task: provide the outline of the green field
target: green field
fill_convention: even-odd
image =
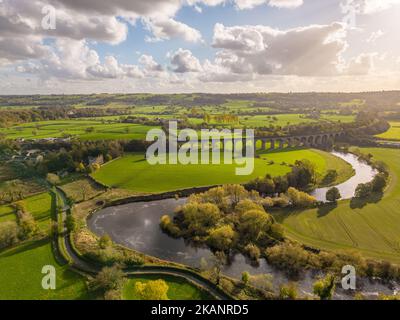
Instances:
[[[147,126],[136,124],[112,123],[107,123],[101,119],[95,120],[71,120],[49,121],[43,121],[24,124],[4,129],[0,129],[0,133],[5,134],[6,138],[12,139],[23,138],[28,139],[59,138],[68,135],[84,140],[98,140],[123,139],[127,140],[134,139],[145,139],[146,133],[151,129],[156,127]],[[87,132],[87,128],[93,128],[93,132]]]
[[[14,208],[9,205],[1,205],[0,208],[0,223],[3,222],[10,221],[14,221],[16,220],[16,216]]]
[[[140,282],[145,283],[149,281],[161,279],[167,282],[169,289],[167,295],[170,300],[212,300],[212,296],[211,296],[205,291],[201,290],[184,279],[172,276],[162,275],[147,275],[145,276],[135,277],[128,280],[127,284],[123,287],[123,300],[140,300],[140,297],[137,296],[134,289],[136,282]]]
[[[318,171],[322,176],[328,169],[335,169],[340,168],[341,179],[345,179],[352,175],[351,167],[342,160],[321,151],[300,149],[285,149],[280,151],[276,150],[272,152],[263,152],[258,159],[255,159],[255,168],[253,173],[248,176],[239,176],[235,174],[236,164],[182,165],[157,165],[153,166],[148,163],[142,154],[133,154],[127,155],[120,159],[111,162],[103,166],[100,170],[93,174],[93,177],[100,182],[109,186],[127,189],[137,192],[161,192],[170,191],[194,187],[223,184],[244,183],[260,176],[265,176],[265,174],[271,174],[272,176],[283,175],[291,170],[289,164],[294,164],[295,160],[309,159],[315,163]],[[270,160],[275,163],[270,165]]]
[[[284,225],[288,236],[308,245],[325,249],[340,249],[353,248],[358,250],[368,257],[400,262],[400,213],[399,209],[400,201],[400,150],[377,148],[363,148],[362,152],[374,154],[374,159],[384,161],[390,168],[391,178],[389,186],[382,199],[373,196],[368,203],[352,200],[341,201],[337,206],[328,205],[319,209],[311,209],[303,211],[286,210],[274,212],[274,216]]]
[[[390,122],[390,129],[384,133],[377,135],[376,137],[387,140],[400,140],[400,122]]]
[[[52,216],[52,211],[53,199],[50,193],[42,193],[28,198],[21,201],[25,206],[28,212],[32,214],[33,217],[38,224],[40,230],[46,232],[50,229],[50,227]]]
[[[83,278],[74,272],[67,270],[69,267],[59,265],[54,258],[50,242],[46,240],[41,241],[29,242],[10,249],[0,252],[0,300],[7,300],[12,299],[23,300],[66,299],[64,300],[81,299],[90,299]],[[55,267],[56,271],[56,290],[44,290],[40,284],[44,275],[41,272],[44,265],[51,265]]]

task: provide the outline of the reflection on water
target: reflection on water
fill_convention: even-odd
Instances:
[[[100,236],[106,233],[117,243],[155,257],[195,267],[199,267],[202,258],[206,259],[211,266],[213,255],[208,248],[197,248],[181,239],[175,239],[163,233],[159,225],[160,219],[165,214],[172,214],[177,206],[185,203],[186,199],[167,199],[158,201],[134,203],[113,207],[106,208],[91,217],[88,221],[89,228],[95,233]],[[248,271],[252,275],[269,273],[273,275],[275,289],[289,281],[284,272],[277,270],[269,265],[265,259],[261,259],[257,267],[241,254],[236,254],[223,269],[223,273],[231,277],[240,278],[243,271]],[[355,156],[334,153],[338,156],[352,164],[356,171],[356,175],[348,181],[338,186],[340,191],[344,198],[351,198],[354,193],[356,186],[360,183],[370,181],[375,173],[370,167],[359,162]],[[300,293],[310,295],[314,276],[309,272],[298,284]],[[381,292],[392,293],[388,288],[378,284],[371,284],[364,282],[364,289],[368,292]],[[325,189],[318,189],[315,194],[320,201],[325,199]],[[338,292],[336,298],[346,298],[346,294]]]

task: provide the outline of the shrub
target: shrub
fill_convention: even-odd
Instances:
[[[259,260],[261,254],[260,250],[256,245],[252,244],[248,244],[244,249],[245,252],[247,256],[249,256],[252,260],[257,261]]]
[[[94,278],[89,281],[89,288],[93,290],[99,290],[105,293],[110,290],[117,290],[121,289],[125,281],[125,276],[120,266],[119,265],[115,265],[111,267],[104,267]]]
[[[102,249],[106,249],[108,247],[112,245],[112,240],[108,234],[105,234],[101,236],[98,243],[100,248]]]
[[[296,300],[298,295],[297,286],[295,283],[288,283],[290,284],[280,286],[280,290],[279,295],[280,299],[285,300]]]
[[[329,274],[324,278],[316,281],[313,285],[313,293],[318,296],[322,300],[328,300],[332,299],[335,289],[335,276],[331,274]]]
[[[13,221],[8,221],[6,222],[0,223],[0,249],[2,249],[13,245],[17,243],[18,241],[18,237],[19,229],[17,223]]]
[[[299,191],[296,189],[292,187],[291,186],[288,190],[287,194],[293,206],[301,208],[305,208],[310,207],[316,204],[316,199],[308,194],[304,192]]]
[[[168,297],[167,293],[169,289],[168,285],[167,284],[164,280],[161,279],[153,281],[149,281],[145,283],[139,282],[136,283],[134,289],[137,295],[143,300],[169,300]]]

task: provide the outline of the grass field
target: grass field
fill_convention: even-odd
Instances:
[[[390,184],[382,199],[371,197],[368,202],[350,200],[342,201],[337,205],[328,205],[322,208],[302,211],[289,211],[289,210],[273,212],[278,221],[284,224],[288,236],[308,245],[325,249],[343,249],[352,248],[358,250],[368,257],[389,260],[395,262],[400,262],[400,213],[399,209],[400,203],[400,149],[366,148],[362,152],[373,154],[375,159],[383,161],[390,167],[391,177]]]
[[[0,133],[6,134],[6,138],[13,139],[22,138],[29,139],[52,138],[58,138],[67,135],[71,135],[82,140],[91,140],[128,139],[145,139],[147,131],[155,127],[153,127],[135,124],[111,123],[105,123],[100,119],[95,120],[71,120],[49,121],[44,121],[25,124],[5,129],[0,129]],[[93,132],[87,132],[87,128],[93,128]]]
[[[50,229],[51,222],[52,216],[52,211],[53,199],[50,193],[46,192],[25,199],[21,201],[26,207],[27,211],[31,213],[33,217],[37,222],[40,230],[46,232]]]
[[[58,264],[54,258],[49,240],[42,240],[43,241],[28,242],[11,249],[0,252],[0,300],[7,300],[11,299],[24,300],[64,299],[68,300],[77,299],[87,299],[91,298],[87,291],[85,283],[82,277],[71,271],[67,270],[67,266],[62,266]],[[55,267],[56,271],[56,290],[44,290],[40,284],[44,275],[41,272],[44,265],[51,265]]]
[[[377,135],[376,137],[387,140],[400,140],[400,122],[390,122],[390,129],[384,133]]]
[[[309,159],[315,163],[318,171],[322,176],[326,170],[338,167],[342,168],[339,173],[347,177],[352,175],[351,167],[341,160],[326,153],[321,151],[300,149],[286,149],[278,151],[260,153],[260,158],[255,159],[255,168],[253,173],[248,176],[239,176],[235,174],[236,164],[186,165],[159,165],[151,166],[144,158],[143,154],[131,154],[103,166],[100,170],[93,174],[94,178],[102,183],[112,187],[127,189],[137,192],[161,192],[170,191],[194,187],[234,183],[245,183],[255,178],[270,173],[272,176],[283,175],[291,170],[289,164],[293,164],[296,160]],[[275,163],[270,165],[270,160]]]
[[[147,275],[129,279],[127,283],[123,289],[123,300],[140,300],[140,297],[137,296],[134,289],[136,282],[140,282],[145,283],[152,280],[156,280],[161,279],[167,282],[169,289],[167,295],[170,300],[212,300],[212,296],[211,296],[206,292],[201,290],[187,281],[182,278],[172,276],[162,275],[163,276],[155,275]]]
[[[1,205],[0,208],[0,223],[3,222],[10,221],[14,221],[16,220],[16,216],[14,208],[9,205]]]
[[[73,200],[74,202],[78,202],[90,199],[94,197],[103,192],[104,192],[104,188],[92,181],[87,178],[82,177],[74,181],[61,186],[60,188],[65,192],[68,198]]]

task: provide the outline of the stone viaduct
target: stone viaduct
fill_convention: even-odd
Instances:
[[[301,146],[312,147],[324,146],[330,141],[334,141],[341,137],[345,133],[341,132],[342,133],[325,133],[309,135],[288,136],[284,137],[255,137],[255,141],[256,149],[266,150],[267,149],[273,150],[274,149],[282,149],[288,146],[288,148]],[[269,148],[266,147],[269,143]]]
[[[286,136],[280,137],[267,137],[257,136],[254,138],[256,150],[269,150],[289,148],[300,147],[302,146],[307,147],[321,147],[325,146],[328,142],[337,140],[339,138],[344,135],[344,132],[336,133],[324,133],[309,135]],[[204,141],[198,141],[205,145],[210,145],[211,141],[209,139]],[[224,142],[222,139],[217,147],[218,148],[224,148]],[[235,140],[235,143],[242,140],[245,142],[245,138],[241,139]],[[178,146],[182,145],[186,142],[178,142]]]

